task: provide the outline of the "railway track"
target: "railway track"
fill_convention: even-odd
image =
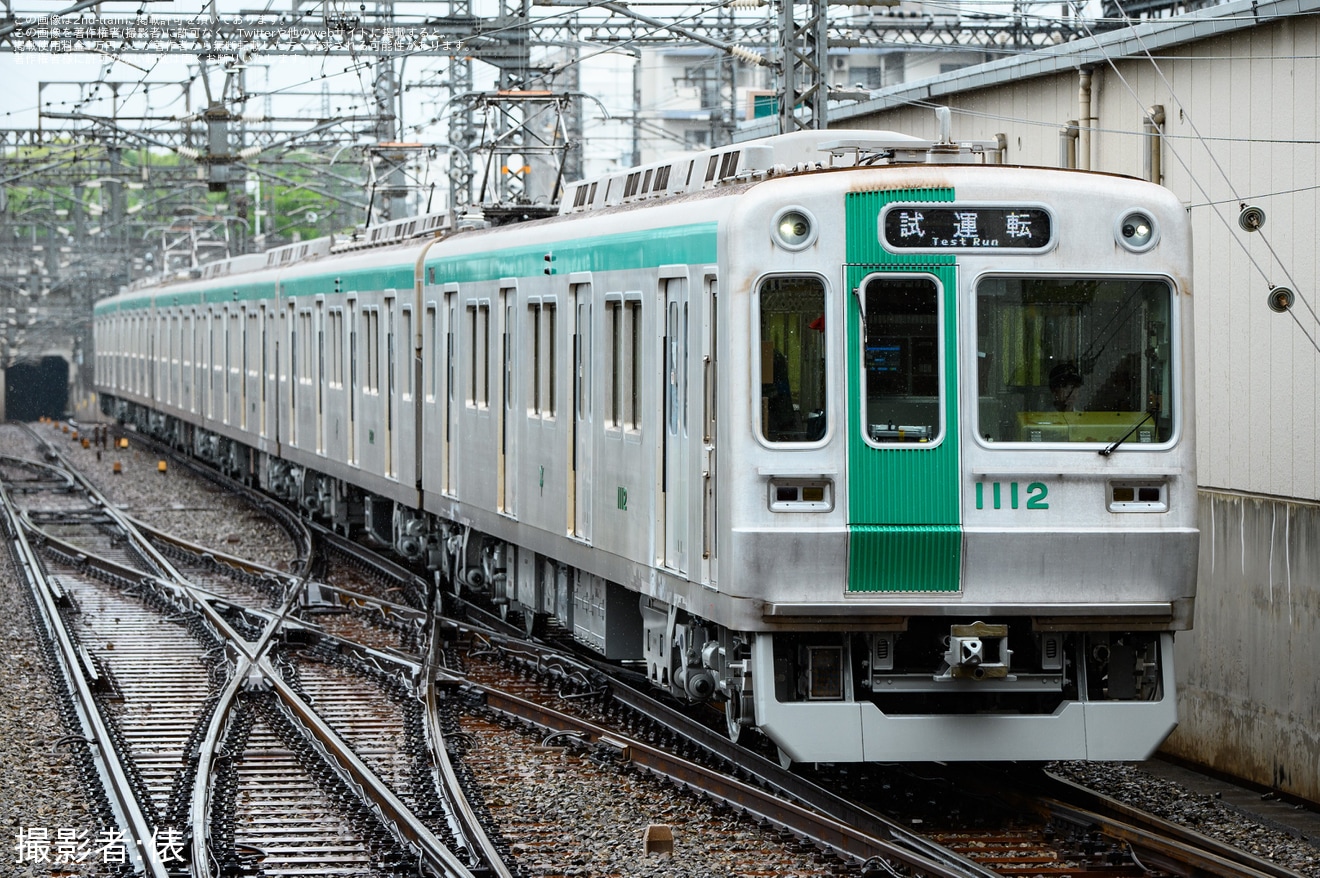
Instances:
[[[0,462],[3,475],[6,531],[40,605],[82,728],[100,756],[99,769],[127,867],[153,875],[305,874],[466,876],[485,869],[466,853],[473,845],[443,841],[392,789],[397,786],[413,804],[427,804],[418,772],[390,767],[386,754],[410,728],[422,752],[420,706],[377,667],[362,673],[377,676],[376,685],[349,687],[320,678],[309,660],[291,656],[310,640],[297,618],[302,583],[274,573],[227,565],[208,553],[194,554],[178,567],[88,485],[49,464],[7,459]],[[448,825],[442,807],[428,809],[432,824]],[[204,573],[195,583],[178,568]],[[9,491],[24,473],[22,492]]]
[[[132,767],[127,776],[152,806],[142,821],[176,819],[193,829],[192,874],[306,874],[311,862],[323,862],[316,874],[415,874],[420,861],[437,874],[545,874],[550,860],[591,861],[548,812],[518,813],[509,772],[604,772],[607,786],[659,783],[636,795],[666,802],[664,816],[706,808],[724,834],[751,830],[741,849],[764,860],[796,850],[798,874],[1009,875],[1296,875],[1186,835],[1180,838],[1093,799],[1081,802],[1034,790],[998,800],[1017,816],[991,825],[943,825],[852,791],[874,783],[855,770],[806,778],[734,745],[717,729],[672,710],[553,644],[528,642],[491,612],[477,626],[429,617],[425,609],[433,584],[342,539],[320,534],[322,582],[290,577],[154,531],[140,544],[116,531],[104,502],[78,506],[71,478],[28,462],[0,461],[0,478],[14,497],[54,495],[47,512],[14,517],[17,530],[42,521],[38,542],[48,556],[57,539],[83,539],[64,559],[75,568],[97,551],[110,556],[97,563],[147,566],[132,574],[160,586],[144,603],[172,600],[166,614],[180,632],[179,662],[194,665],[192,686],[207,693],[162,709],[173,718],[162,730],[131,729],[145,748],[158,747],[162,766],[177,757],[198,766],[191,780]],[[71,602],[85,610],[94,599],[122,620],[129,610],[98,596],[94,585],[77,585]],[[129,692],[161,683],[125,664]],[[100,653],[90,663],[106,669],[104,687],[122,672]],[[74,573],[46,558],[57,583]],[[948,797],[967,796],[966,781],[954,779]],[[162,567],[178,572],[181,582],[163,585]],[[702,833],[691,820],[675,819],[691,836]],[[306,807],[308,799],[335,807]]]

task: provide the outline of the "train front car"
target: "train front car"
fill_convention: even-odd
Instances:
[[[733,721],[759,726],[792,761],[1129,759],[1147,756],[1176,725],[1172,634],[1191,625],[1196,564],[1189,229],[1183,206],[1163,187],[1117,176],[983,164],[981,151],[947,146],[884,149],[878,155],[923,161],[783,177],[752,188],[728,223],[729,352],[750,351],[746,374],[725,368],[730,465],[722,467],[722,569],[738,573],[720,588],[760,600],[760,621],[722,678]]]

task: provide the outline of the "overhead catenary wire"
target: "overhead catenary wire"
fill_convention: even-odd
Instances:
[[[1133,35],[1144,56],[1150,63],[1197,139],[1203,146],[1212,164],[1223,178],[1234,198],[1240,202],[1240,197],[1230,177],[1200,134],[1199,129],[1172,87],[1159,64],[1149,52],[1139,32],[1134,28]],[[1252,266],[1266,283],[1273,287],[1268,274],[1246,244],[1233,230],[1233,225],[1217,206],[1223,202],[1215,202],[1180,152],[1170,143],[1169,150],[1205,200],[1212,208],[1212,212],[1228,230],[1230,238],[1239,246]],[[1144,103],[1112,57],[1104,51],[1103,44],[1089,27],[1084,24],[1114,74],[1136,103],[1144,109]],[[1306,297],[1297,289],[1289,271],[1267,239],[1262,238],[1274,259],[1315,320],[1316,314]],[[1315,338],[1303,328],[1303,333],[1319,353],[1320,351]],[[1120,0],[1114,0],[1127,21],[1131,22]],[[1295,315],[1293,320],[1302,328]]]

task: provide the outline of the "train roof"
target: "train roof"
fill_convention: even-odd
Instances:
[[[716,148],[568,184],[556,218],[629,206],[642,201],[677,201],[715,194],[717,190],[767,179],[842,168],[894,164],[996,163],[1001,145],[992,141],[952,141],[944,117],[940,140],[928,140],[890,131],[854,130],[802,131]],[[133,283],[126,292],[150,296],[163,291],[185,294],[211,289],[215,280],[244,274],[239,286],[261,285],[264,271],[311,267],[321,259],[362,250],[376,250],[490,225],[480,215],[457,217],[450,211],[401,219],[355,230],[351,235],[333,235],[277,247],[261,253],[235,256],[167,277],[144,278]],[[232,294],[236,299],[249,297],[237,287]]]
[[[941,139],[934,141],[890,131],[860,130],[814,130],[789,133],[685,155],[567,185],[559,215],[576,214],[649,199],[667,198],[736,183],[859,165],[930,163],[983,163],[997,161],[1002,147],[995,141],[953,141],[945,124]]]

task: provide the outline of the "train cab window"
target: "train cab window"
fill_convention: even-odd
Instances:
[[[1174,435],[1171,285],[1162,279],[994,277],[982,280],[977,287],[978,435],[984,442],[1061,443],[1163,443]]]
[[[759,292],[759,358],[761,375],[760,418],[762,436],[769,442],[813,442],[823,438],[827,421],[825,303],[825,284],[816,277],[775,277],[762,282]]]
[[[865,400],[863,427],[866,439],[877,445],[937,442],[943,430],[940,334],[939,287],[932,277],[873,277],[863,285],[863,381]]]

